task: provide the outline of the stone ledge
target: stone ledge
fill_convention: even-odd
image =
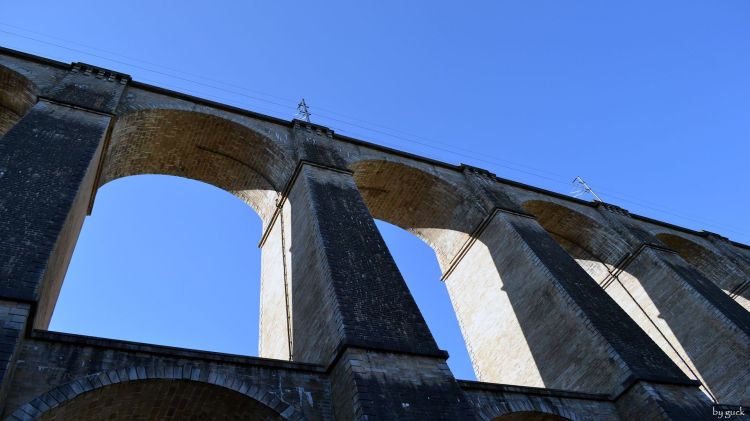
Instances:
[[[513,393],[527,395],[535,395],[549,397],[580,399],[589,400],[608,401],[612,400],[608,394],[599,394],[571,391],[533,387],[502,384],[463,380],[456,380],[462,390],[482,390],[501,393]]]
[[[325,373],[325,368],[319,365],[309,363],[295,362],[215,352],[135,342],[73,334],[41,330],[33,330],[29,337],[34,340],[71,344],[76,345],[118,350],[153,354],[170,357],[213,361],[232,364],[264,367],[300,371],[309,372],[319,374]]]
[[[369,343],[365,341],[351,341],[351,340],[339,345],[335,354],[331,361],[327,366],[325,372],[330,373],[349,349],[354,349],[374,352],[413,356],[427,358],[433,358],[443,360],[447,360],[449,356],[448,352],[439,348],[434,352],[418,352],[404,348],[390,347],[384,347],[377,344]]]

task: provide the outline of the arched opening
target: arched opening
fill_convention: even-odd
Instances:
[[[591,218],[562,205],[548,201],[534,200],[523,204],[523,209],[536,217],[538,222],[550,235],[615,301],[681,368],[691,378],[696,379],[695,371],[685,352],[667,324],[659,318],[657,305],[643,289],[640,280],[626,271],[622,264],[630,254],[629,246],[610,229]]]
[[[631,308],[629,303],[634,302],[634,298],[623,289],[621,278],[633,277],[624,270],[623,263],[631,253],[630,246],[613,231],[590,217],[561,205],[547,201],[534,200],[523,203],[523,208],[532,215],[536,217],[538,222],[563,249],[604,289],[625,309],[637,313],[637,308]],[[647,323],[640,327],[648,327]]]
[[[376,220],[376,224],[428,325],[435,327],[431,331],[441,349],[447,350],[450,356],[448,364],[456,378],[470,380],[475,380],[476,376],[454,311],[447,290],[444,286],[435,285],[440,278],[440,271],[432,249],[421,240],[408,232],[387,222]]]
[[[183,380],[159,379],[131,381],[101,387],[79,395],[41,414],[37,419],[45,421],[70,420],[87,421],[112,420],[176,420],[227,421],[231,420],[244,421],[279,421],[284,419],[273,409],[250,397],[229,389],[205,383]]]
[[[670,267],[657,254],[665,251],[654,251],[649,244],[631,248],[612,230],[580,212],[549,201],[530,201],[523,205],[525,210],[536,217],[538,221],[551,235],[606,291],[614,300],[649,336],[689,378],[701,381],[703,390],[713,399],[733,400],[736,392],[716,367],[716,362],[731,358],[731,347],[743,347],[728,331],[714,328],[716,322],[713,309],[708,307],[705,301],[698,299],[682,279],[675,276]]]
[[[211,185],[180,177],[159,175],[137,175],[116,180],[100,187],[94,210],[86,219],[73,255],[50,325],[51,330],[109,338],[245,355],[257,355],[260,264],[260,249],[256,246],[261,234],[261,223],[250,207],[230,194]]]
[[[0,66],[0,138],[33,106],[36,101],[36,95],[37,89],[35,85],[25,78],[16,72],[4,66]]]
[[[350,165],[357,185],[370,211],[374,217],[405,229],[424,241],[433,249],[442,270],[446,270],[460,247],[470,238],[470,234],[485,216],[484,210],[460,187],[443,179],[438,175],[399,163],[377,160],[379,161],[361,161]]]
[[[540,225],[599,282],[603,281],[609,273],[608,268],[612,268],[626,256],[630,250],[628,244],[620,238],[615,232],[583,214],[552,202],[535,200],[526,202],[522,205],[524,210],[536,217]]]
[[[370,211],[374,217],[398,226],[420,238],[434,250],[477,378],[481,381],[539,387],[563,388],[590,391],[598,390],[613,377],[606,374],[594,379],[578,367],[549,363],[556,360],[573,361],[593,349],[588,330],[582,329],[574,312],[565,306],[543,270],[529,274],[528,268],[534,264],[518,241],[516,228],[500,213],[488,213],[469,189],[462,174],[431,167],[384,161],[362,161],[351,165],[355,180]],[[603,364],[596,367],[599,372],[616,369],[607,356],[601,353]],[[551,318],[553,323],[538,323]]]
[[[266,223],[273,212],[279,189],[291,172],[281,146],[241,124],[210,115],[178,110],[140,110],[119,117],[106,150],[99,180],[100,191],[92,215],[87,221],[68,276],[69,280],[53,328],[108,337],[227,352],[257,355],[258,286],[260,225],[246,204]],[[42,308],[53,307],[61,286],[61,280],[42,296]],[[106,310],[114,318],[108,323],[102,315]],[[116,324],[123,328],[119,333],[111,330]]]
[[[469,352],[445,286],[431,285],[427,282],[438,283],[442,272],[446,269],[462,244],[466,242],[472,229],[482,220],[483,211],[473,203],[461,189],[435,175],[403,164],[385,161],[361,161],[349,166],[354,172],[354,179],[369,210],[377,220],[377,225],[418,305],[439,346],[450,353],[448,363],[457,378],[476,378],[469,356]]]
[[[125,176],[143,174],[162,174],[179,176],[205,182],[227,191],[239,197],[254,209],[265,223],[274,211],[275,199],[293,170],[280,145],[243,125],[212,115],[179,110],[140,110],[119,117],[114,129],[103,166],[100,185]]]
[[[666,233],[656,235],[666,246],[676,251],[688,262],[705,276],[712,281],[733,299],[739,303],[750,312],[750,274],[745,274],[734,264],[726,258],[697,243],[680,236]]]
[[[532,411],[523,411],[521,412],[515,412],[500,416],[493,419],[493,421],[572,421],[568,418],[563,417],[556,415],[542,412]]]

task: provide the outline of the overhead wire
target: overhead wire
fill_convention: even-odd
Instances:
[[[567,185],[568,184],[551,178],[542,176],[530,171],[526,171],[511,167],[507,165],[481,158],[467,150],[449,145],[437,146],[429,143],[406,138],[382,130],[370,128],[363,125],[350,122],[323,114],[316,114],[326,119],[380,134],[441,151],[455,154],[489,164],[501,166],[513,170],[552,181]],[[210,88],[264,102],[287,109],[295,109],[292,106],[260,98],[242,93],[174,75],[164,72],[136,65],[120,60],[110,58],[54,43],[18,34],[0,29],[0,32],[65,49],[121,64],[141,70],[147,71]],[[528,168],[533,171],[544,172],[548,171],[537,169],[521,164],[505,161],[509,164]],[[433,142],[437,144],[442,144],[439,142]]]
[[[0,32],[46,44],[98,58],[127,66],[141,70],[150,72],[196,84],[249,98],[273,104],[287,109],[288,105],[253,96],[247,94],[226,89],[221,87],[210,85],[197,81],[157,70],[151,69],[138,65],[92,53],[64,46],[47,41],[41,40],[0,29]]]
[[[371,122],[322,107],[315,108],[342,117],[338,118],[322,113],[315,114],[323,119],[406,142],[452,154],[542,179],[560,185],[571,186],[570,182],[562,181],[568,176],[546,170],[492,156],[480,155],[472,151],[446,143],[440,142],[377,123]],[[110,55],[144,63],[174,72],[186,74],[199,79],[209,80],[215,83],[254,93],[255,96],[166,72],[138,65],[125,61],[112,58],[1,29],[2,33],[49,45],[148,72],[226,93],[261,102],[290,111],[296,108],[292,105],[283,103],[256,96],[261,95],[284,101],[292,101],[291,99],[233,84],[182,71],[158,64],[125,56],[109,51],[12,25],[0,21],[1,25],[102,52]],[[659,205],[654,205],[647,202],[628,199],[628,195],[606,189],[598,189],[598,191],[610,197],[645,208],[679,218],[728,230],[741,235],[750,237],[750,235],[727,225],[679,213]],[[187,89],[203,95],[221,99],[223,101],[238,102],[237,100],[220,97],[213,93],[198,92],[193,88],[178,87],[179,90]],[[278,115],[279,111],[255,104],[250,104],[253,109],[260,109]],[[164,82],[140,77],[138,78],[151,83],[164,85]],[[339,132],[343,131],[339,128],[334,127]],[[403,147],[399,143],[395,147]],[[347,134],[352,132],[346,129]],[[400,135],[391,132],[402,133]]]
[[[422,140],[421,142],[369,127],[319,113],[316,115],[332,121],[388,136],[445,152],[454,153],[461,153],[463,157],[471,158],[483,162],[496,165],[501,165],[497,162],[482,158],[468,150],[456,147],[450,144],[429,139],[380,124],[366,121],[325,108],[316,106],[318,109],[372,126],[378,127]],[[116,61],[99,55],[95,55],[79,50],[71,48],[6,31],[0,30],[3,32],[74,51],[137,68],[141,70],[149,71],[169,77],[174,77],[181,80],[211,88],[216,89],[257,100],[268,102],[287,109],[293,109],[291,105],[277,103],[238,92],[204,84],[194,80],[176,76],[120,61]],[[141,62],[191,75],[200,78],[213,81],[230,86],[287,101],[294,100],[255,90],[238,85],[230,84],[191,73],[181,71],[147,61],[137,60]],[[23,30],[40,35],[104,52],[108,54],[128,59],[132,58],[109,51],[30,30],[0,22],[3,25]],[[526,168],[532,171],[545,173],[563,178],[568,176],[537,168],[492,156],[493,160],[502,161],[510,165]],[[530,175],[538,175],[530,172],[524,172]],[[434,146],[441,145],[442,147]]]
[[[224,85],[241,89],[261,95],[267,96],[282,101],[295,101],[293,99],[277,96],[277,95],[257,90],[217,79],[211,78],[194,73],[145,60],[124,55],[108,50],[66,39],[32,30],[3,22],[0,22],[0,25],[20,30],[42,36],[47,38],[54,39],[93,50],[101,52],[117,57],[157,67],[174,72],[210,81]]]

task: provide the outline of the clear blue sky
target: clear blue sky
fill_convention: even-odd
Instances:
[[[563,193],[571,193],[570,180],[581,174],[603,199],[637,213],[692,228],[714,231],[741,242],[750,243],[748,181],[750,114],[750,3],[743,1],[502,1],[468,2],[379,2],[240,2],[215,0],[210,2],[168,1],[92,2],[3,2],[0,15],[0,45],[68,62],[83,61],[130,73],[135,79],[290,120],[299,97],[305,97],[313,113],[313,120],[340,133],[453,163],[462,162],[483,167],[505,177]],[[51,325],[55,330],[252,355],[257,355],[257,331],[260,221],[251,209],[229,194],[201,183],[162,176],[138,176],[112,182],[100,189],[92,216],[87,219]],[[432,251],[417,239],[394,227],[379,225],[440,346],[451,352],[450,366],[459,378],[474,378]]]

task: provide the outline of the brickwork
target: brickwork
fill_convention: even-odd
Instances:
[[[164,174],[184,177],[208,183],[232,193],[250,205],[261,217],[264,223],[271,217],[277,193],[291,174],[291,166],[282,149],[270,140],[240,124],[214,116],[179,110],[151,109],[131,112],[119,117],[114,129],[101,176],[101,184],[125,176],[143,174]]]
[[[289,258],[291,240],[288,225],[291,216],[289,207],[285,206],[270,229],[262,248],[261,261],[261,274],[259,344],[259,355],[266,358],[287,359],[292,359],[291,332],[293,331],[291,298],[292,294],[291,262]]]
[[[0,244],[0,294],[31,300],[37,297],[46,265],[77,195],[96,155],[109,123],[108,117],[40,101],[30,112],[3,137],[0,143],[0,165],[3,169],[3,176],[0,180],[0,208],[3,214],[17,215],[19,219],[0,221],[0,232],[4,241]]]
[[[750,248],[710,233],[698,233],[634,215],[612,205],[589,203],[499,178],[478,167],[449,165],[336,134],[328,128],[297,120],[285,121],[131,81],[127,75],[82,64],[68,65],[0,48],[0,239],[0,397],[7,419],[205,419],[414,420],[705,419],[712,409],[708,394],[724,405],[749,402],[750,314],[741,305],[741,280],[750,277]],[[250,358],[45,332],[80,228],[98,187],[120,177],[150,173],[174,175],[209,183],[243,199],[263,220],[259,353],[266,358]],[[439,350],[374,223],[373,217],[395,224],[421,238],[435,251],[479,379],[508,385],[457,381],[446,365],[447,353]]]
[[[0,67],[0,137],[8,131],[36,102],[37,90],[36,86],[30,81],[19,74],[6,67]]]
[[[18,346],[21,342],[23,334],[25,330],[30,311],[30,306],[25,303],[21,303],[4,301],[0,301],[0,413],[4,409],[8,392],[11,387],[10,383],[14,373],[16,361],[18,356]]]
[[[168,380],[188,380],[227,389],[251,398],[276,412],[286,419],[297,419],[303,417],[310,420],[322,420],[330,409],[330,398],[323,369],[312,365],[287,363],[250,357],[242,357],[101,339],[42,332],[25,341],[19,357],[13,386],[7,400],[6,416],[19,411],[39,415],[51,407],[64,404],[75,397],[108,385],[157,379]],[[118,398],[103,388],[100,396],[104,399]],[[99,399],[95,396],[85,398],[84,402]],[[209,407],[219,408],[208,402]]]
[[[737,243],[731,241],[727,238],[711,232],[703,231],[699,234],[704,241],[711,244],[722,256],[730,261],[736,266],[742,270],[746,277],[750,277],[750,246]],[[694,239],[698,242],[701,242],[697,239]],[[657,230],[662,232],[665,230]]]
[[[730,321],[690,285],[685,283],[685,279],[696,279],[694,268],[685,275],[674,269],[683,262],[668,262],[677,256],[660,250],[648,249],[640,253],[637,258],[628,265],[626,269],[631,276],[629,280],[630,287],[638,295],[647,296],[653,305],[647,310],[653,319],[659,319],[664,325],[663,330],[669,329],[674,339],[684,350],[688,362],[692,364],[705,385],[720,402],[750,405],[750,362],[750,338],[745,331]],[[704,286],[708,286],[709,281],[704,278],[699,278]],[[723,298],[729,299],[725,294],[720,293]]]
[[[554,238],[616,302],[682,370],[687,377],[698,380],[697,370],[690,362],[681,346],[671,333],[668,326],[658,318],[652,317],[659,312],[654,309],[647,294],[634,291],[630,281],[638,282],[617,266],[628,256],[628,244],[617,236],[615,232],[601,223],[591,218],[554,203],[538,201],[529,201],[523,205]]]
[[[210,386],[200,383],[183,380],[149,380],[127,382],[96,389],[53,408],[38,418],[42,421],[53,421],[74,420],[81,421],[118,420],[127,421],[152,419],[182,421],[278,421],[284,419],[269,408],[228,389]],[[205,402],[213,402],[209,407]]]
[[[460,381],[459,383],[465,395],[477,412],[479,419],[488,421],[523,420],[543,420],[554,421],[558,420],[597,421],[620,420],[616,407],[606,395],[595,395],[547,389],[513,386],[478,382]]]
[[[750,312],[750,272],[742,264],[738,264],[730,258],[722,255],[720,250],[713,250],[711,246],[704,246],[680,236],[666,233],[657,234],[657,238],[671,249],[675,251],[695,268],[721,288],[722,290]]]
[[[348,348],[334,366],[331,373],[334,401],[334,418],[343,420],[354,419],[363,420],[382,419],[412,421],[429,420],[476,420],[475,412],[463,394],[443,359],[429,358],[376,351]]]
[[[577,391],[615,393],[626,381],[629,376],[652,376],[681,381],[682,377],[655,348],[650,340],[642,336],[625,314],[619,314],[614,307],[608,306],[596,284],[572,260],[566,261],[566,256],[536,223],[525,217],[499,212],[487,226],[473,247],[446,281],[476,362],[480,380],[529,386],[543,386]],[[494,304],[504,310],[489,317],[481,309]],[[491,264],[494,271],[482,270]],[[544,262],[556,262],[550,266]]]
[[[463,190],[460,186],[444,181],[438,176],[425,171],[418,171],[406,165],[385,161],[361,161],[351,166],[355,180],[365,202],[375,218],[385,220],[405,229],[420,238],[434,249],[441,269],[446,270],[457,253],[460,246],[470,239],[470,234],[486,215],[486,211],[469,198],[471,192]]]
[[[685,420],[683,421],[718,419],[713,410],[718,406],[705,404],[705,395],[695,389],[672,385],[657,384],[646,382],[637,382],[614,402],[622,419],[643,420]],[[739,411],[740,407],[726,404],[722,409]],[[738,416],[731,419],[748,420],[750,416]]]
[[[750,371],[746,356],[750,351],[742,328],[744,316],[738,308],[730,310],[739,322],[739,326],[733,323],[711,303],[716,300],[730,301],[715,286],[678,258],[675,253],[653,246],[633,247],[638,242],[635,235],[630,238],[618,234],[616,230],[592,219],[562,206],[546,202],[530,202],[525,205],[548,231],[554,233],[561,243],[598,282],[683,371],[689,377],[703,382],[706,391],[721,402],[747,404],[750,392],[745,382],[734,377],[728,378],[723,374],[731,370],[744,379]],[[716,270],[725,272],[730,268],[717,266]],[[673,244],[672,238],[661,235]],[[643,237],[650,238],[644,229]]]
[[[81,63],[74,63],[68,73],[57,83],[44,93],[44,97],[55,102],[59,102],[76,107],[103,113],[113,113],[117,107],[124,87],[131,78],[127,75]]]
[[[290,229],[292,233],[290,246],[293,323],[295,329],[293,343],[295,357],[303,361],[327,363],[334,357],[340,346],[346,344],[437,355],[438,349],[412,297],[356,188],[351,175],[334,170],[311,165],[301,165],[285,206],[291,208]],[[318,338],[310,332],[320,333]]]

